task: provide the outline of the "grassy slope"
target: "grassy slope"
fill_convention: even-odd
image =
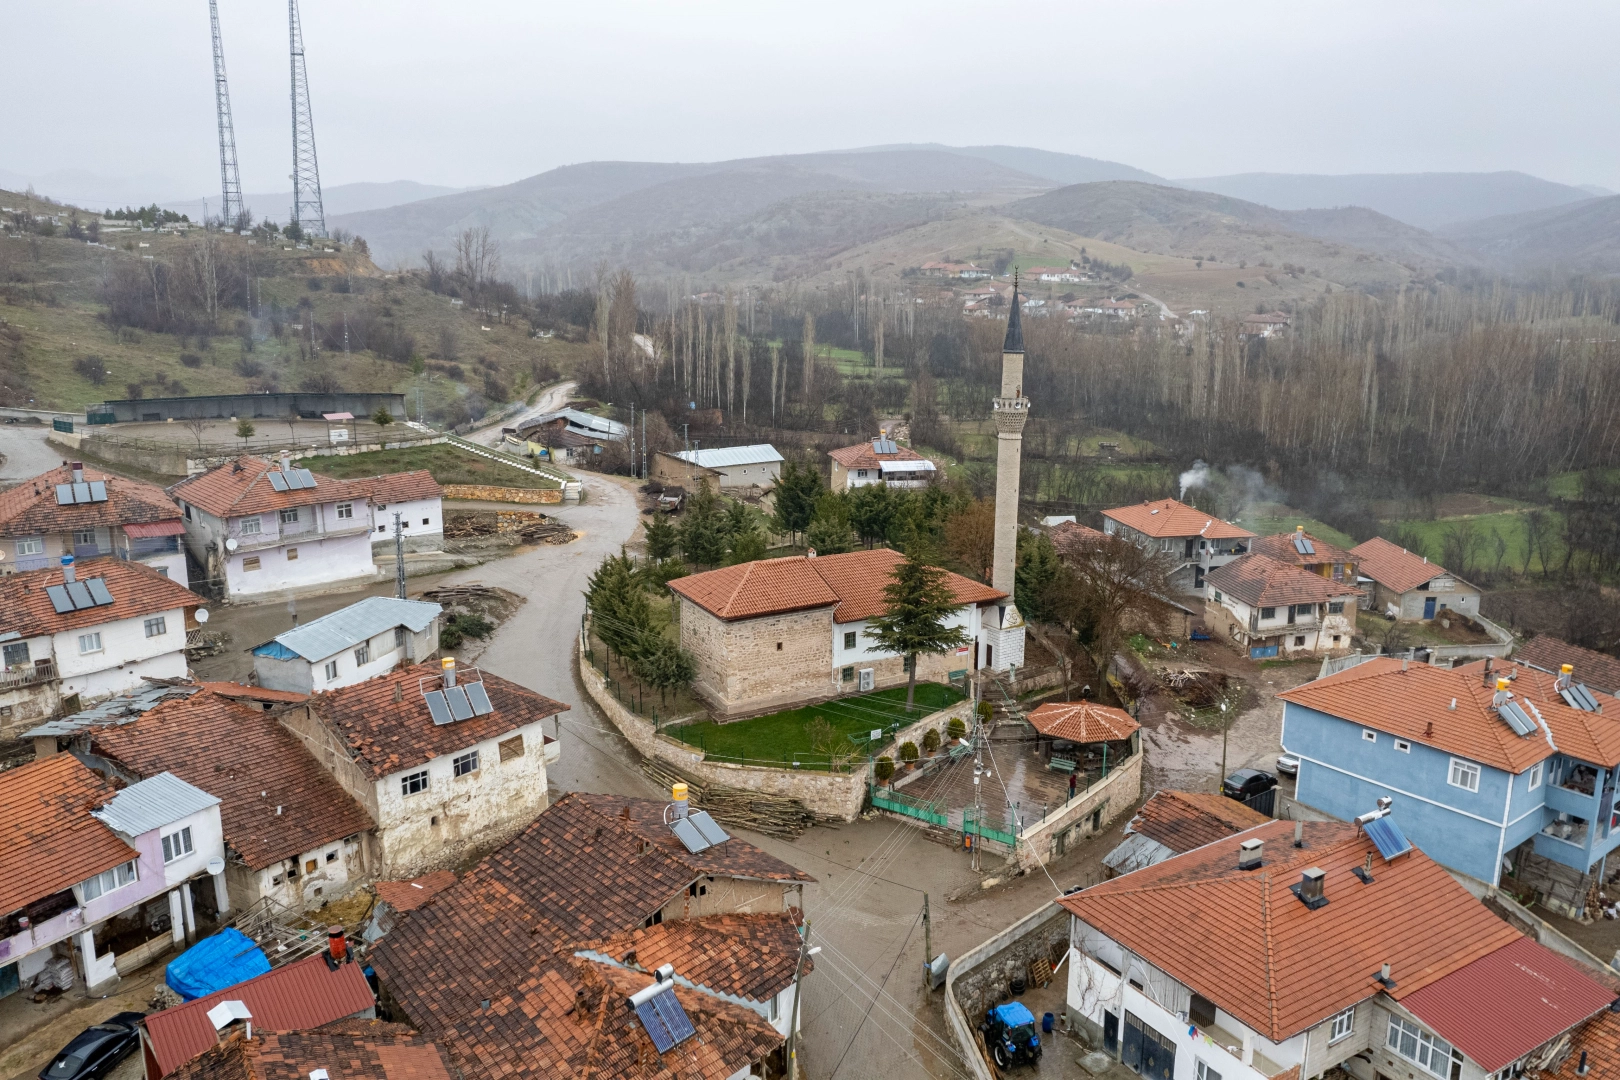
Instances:
[[[370,452],[353,455],[322,458],[311,467],[324,474],[339,478],[367,477],[384,473],[427,469],[440,484],[475,484],[522,488],[553,488],[559,486],[555,481],[473,455],[446,443],[427,446]]]

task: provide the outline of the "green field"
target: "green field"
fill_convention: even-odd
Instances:
[[[909,715],[905,708],[906,688],[902,686],[729,723],[700,722],[666,730],[669,735],[704,750],[708,759],[765,765],[798,763],[805,768],[826,768],[829,754],[854,753],[871,731],[905,725],[962,700],[965,695],[954,687],[935,682],[919,682],[915,689],[915,703]],[[812,746],[812,724],[821,719],[832,729],[837,746]]]
[[[1473,560],[1475,567],[1493,567],[1496,559],[1496,537],[1500,536],[1507,546],[1503,567],[1521,571],[1525,569],[1525,514],[1520,512],[1501,512],[1465,517],[1413,520],[1391,523],[1392,528],[1401,527],[1413,533],[1422,546],[1418,553],[1436,561],[1444,561],[1444,538],[1448,530],[1462,521],[1469,521],[1482,540]],[[1548,511],[1548,557],[1556,564],[1563,549],[1557,537],[1562,525],[1561,515],[1554,511]],[[1533,573],[1543,572],[1542,559],[1539,553],[1530,561],[1529,570]],[[1464,574],[1464,569],[1447,566],[1453,572]]]
[[[1351,536],[1320,521],[1282,504],[1257,503],[1241,516],[1235,523],[1261,536],[1265,536],[1294,531],[1296,526],[1303,525],[1306,531],[1312,535],[1348,550],[1357,543]]]
[[[368,452],[354,455],[320,458],[312,466],[314,471],[341,479],[347,479],[423,469],[429,471],[440,484],[472,484],[522,488],[554,488],[559,486],[556,481],[470,454],[449,444],[436,444],[426,446]]]

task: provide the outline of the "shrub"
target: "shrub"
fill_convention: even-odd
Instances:
[[[888,754],[877,758],[874,764],[874,778],[880,782],[885,782],[891,779],[895,772],[895,762]]]
[[[72,367],[75,373],[85,378],[97,387],[105,383],[109,374],[109,370],[104,361],[98,356],[91,355],[73,360]]]
[[[447,622],[447,626],[455,628],[460,635],[480,639],[487,637],[495,629],[495,623],[476,613],[452,613]]]
[[[980,701],[976,708],[977,714],[982,724],[988,724],[992,717],[993,711],[991,704],[987,701]]]
[[[234,366],[237,374],[245,378],[255,378],[261,376],[264,372],[263,365],[256,360],[241,356],[236,362]]]
[[[198,355],[194,353],[182,353],[179,359],[182,366],[195,369],[202,367],[202,358]]]
[[[952,717],[949,721],[947,727],[947,734],[950,739],[958,739],[964,737],[966,733],[966,726],[963,720],[958,717]]]
[[[939,749],[941,742],[941,738],[937,729],[931,729],[923,736],[922,748],[924,752],[933,753]]]
[[[915,743],[908,740],[900,745],[899,750],[899,755],[902,761],[907,762],[913,762],[917,760],[919,756],[919,750]]]

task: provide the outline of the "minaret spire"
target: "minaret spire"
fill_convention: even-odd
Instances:
[[[993,416],[997,432],[997,458],[992,587],[1009,595],[993,617],[995,625],[983,627],[985,637],[992,650],[984,665],[1000,671],[1023,663],[1025,625],[1012,600],[1015,587],[1016,552],[1020,483],[1022,434],[1031,404],[1022,391],[1024,352],[1018,276],[1016,271],[1002,358],[1001,392],[993,401]]]

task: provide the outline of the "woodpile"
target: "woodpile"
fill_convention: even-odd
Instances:
[[[427,601],[438,603],[448,608],[454,606],[472,607],[485,604],[506,602],[505,594],[500,590],[493,587],[473,584],[436,588],[422,593],[420,598]]]
[[[1160,673],[1160,679],[1181,700],[1195,707],[1206,707],[1216,703],[1227,686],[1228,678],[1225,673],[1192,667],[1184,667],[1177,669],[1168,669]]]
[[[452,540],[467,540],[485,538],[498,538],[507,542],[565,544],[576,538],[576,534],[564,524],[537,512],[529,511],[453,511],[445,515],[444,536]]]
[[[818,820],[816,815],[801,802],[793,798],[715,784],[705,784],[690,778],[665,762],[650,757],[642,759],[642,770],[667,792],[675,783],[686,783],[691,807],[706,811],[722,825],[748,830],[783,839],[795,839]]]

